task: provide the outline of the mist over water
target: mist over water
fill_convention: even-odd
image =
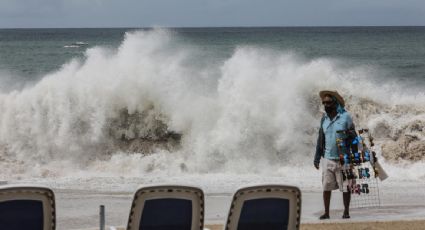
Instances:
[[[284,173],[303,178],[302,172],[293,169],[311,169],[318,129],[322,110],[318,92],[324,89],[337,89],[343,96],[358,128],[370,128],[376,137],[378,147],[389,146],[381,159],[391,176],[416,180],[425,180],[425,172],[422,168],[425,137],[425,96],[423,91],[406,87],[393,80],[382,81],[381,72],[369,66],[351,66],[338,59],[322,58],[307,59],[294,51],[275,50],[257,45],[237,45],[229,57],[209,62],[201,60],[206,55],[199,47],[180,42],[179,34],[168,30],[157,29],[149,31],[136,31],[127,33],[117,49],[100,46],[87,49],[83,58],[72,59],[61,68],[46,75],[31,85],[10,81],[11,77],[1,72],[0,117],[0,165],[3,179],[31,178],[36,177],[59,178],[73,176],[79,177],[103,175],[116,176],[139,176],[149,174],[180,174],[191,175],[211,173],[278,175]],[[406,147],[399,150],[395,147],[407,143],[413,150]],[[414,138],[406,140],[406,135]],[[412,166],[412,159],[417,163]]]

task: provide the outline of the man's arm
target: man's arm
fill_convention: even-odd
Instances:
[[[322,127],[319,130],[319,132],[317,140],[316,149],[314,159],[314,165],[316,169],[319,169],[320,161],[323,154],[324,148],[323,150],[324,142],[324,137]]]

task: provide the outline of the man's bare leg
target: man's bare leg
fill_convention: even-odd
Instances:
[[[344,212],[342,218],[345,219],[346,219],[350,218],[349,213],[349,209],[351,197],[351,193],[349,192],[343,192],[343,198],[344,208]]]
[[[325,210],[325,212],[322,216],[321,215],[319,219],[328,219],[330,218],[329,214],[329,210],[331,197],[331,191],[323,191],[323,198]]]

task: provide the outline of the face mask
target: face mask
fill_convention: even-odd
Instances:
[[[336,107],[333,105],[329,106],[325,106],[325,110],[327,114],[331,113],[331,112],[335,111]]]

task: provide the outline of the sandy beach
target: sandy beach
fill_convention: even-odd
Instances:
[[[306,224],[302,224],[300,229],[303,230],[385,230],[415,230],[424,229],[425,220],[413,220],[409,221],[387,221],[365,222],[358,222],[336,223],[324,223]],[[222,230],[224,226],[220,225],[206,225],[205,227],[211,230]]]
[[[406,220],[402,221],[386,221],[364,222],[358,222],[336,223],[325,223],[305,224],[301,224],[301,230],[420,230],[424,229],[425,220]],[[206,230],[223,230],[224,226],[222,225],[215,224],[207,225],[203,228]],[[118,227],[117,230],[124,230],[126,227]],[[89,230],[95,230],[94,228]]]
[[[425,224],[425,220],[412,220],[410,221],[387,221],[365,222],[343,223],[332,223],[310,224],[301,224],[301,230],[342,230],[385,230],[409,230],[424,229]]]
[[[384,203],[381,207],[367,208],[355,208],[351,209],[351,220],[342,220],[341,215],[342,211],[341,198],[337,192],[332,198],[330,220],[320,221],[317,219],[322,211],[321,194],[319,191],[310,191],[303,192],[303,201],[301,225],[301,229],[374,229],[423,229],[425,222],[425,205],[421,202],[418,203],[414,198],[418,198],[421,194],[415,194],[399,196],[396,194],[403,194],[397,189],[384,189],[383,197]],[[106,225],[109,226],[121,227],[126,226],[133,194],[126,192],[105,192],[82,190],[56,189],[58,229],[95,229],[99,223],[99,205],[105,205],[106,209]],[[226,220],[232,194],[228,193],[207,193],[205,199],[205,204],[206,208],[205,217],[205,227],[211,230],[221,229]],[[420,201],[424,200],[421,196]]]

